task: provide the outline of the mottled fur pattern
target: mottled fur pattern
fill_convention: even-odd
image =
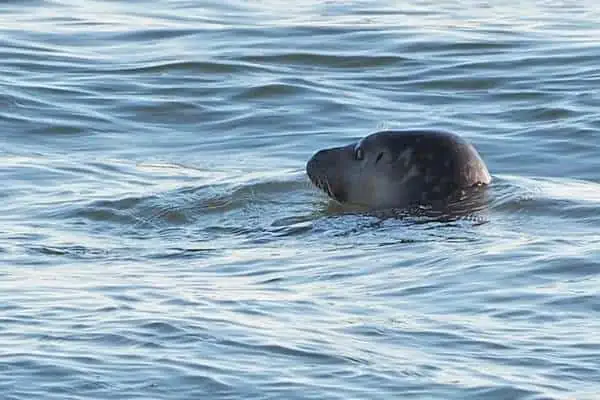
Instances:
[[[473,146],[455,134],[436,131],[383,131],[372,134],[353,144],[319,151],[309,160],[306,167],[307,173],[313,183],[338,202],[362,205],[374,208],[390,208],[443,203],[460,194],[460,190],[490,184],[491,177],[485,164]]]

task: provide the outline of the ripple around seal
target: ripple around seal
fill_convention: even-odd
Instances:
[[[270,204],[280,204],[279,194],[306,188],[305,184],[292,180],[290,181],[269,181],[235,185],[224,184],[182,189],[148,196],[134,197],[126,197],[116,200],[99,200],[89,204],[80,206],[76,209],[65,210],[64,216],[75,218],[83,217],[90,220],[112,222],[123,224],[132,224],[139,228],[155,228],[191,224],[198,219],[210,215],[217,217],[223,213],[233,212],[256,213],[256,216],[266,221],[271,218],[259,216],[260,210]]]

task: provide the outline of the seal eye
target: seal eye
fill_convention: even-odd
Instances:
[[[354,156],[355,160],[359,161],[363,160],[364,156],[364,152],[362,148],[361,147],[357,147],[355,151]]]

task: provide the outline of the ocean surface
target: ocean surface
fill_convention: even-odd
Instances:
[[[356,1],[148,1],[10,0],[0,2],[0,398],[4,400],[59,399],[507,399],[600,399],[600,9],[594,0],[489,1],[480,0]],[[457,132],[476,146],[493,175],[487,208],[456,220],[356,213],[328,200],[305,176],[305,163],[316,150],[350,143],[379,129],[431,128]]]

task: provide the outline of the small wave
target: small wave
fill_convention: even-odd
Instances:
[[[559,178],[520,178],[521,183],[529,184],[533,186],[547,198],[577,202],[593,203],[594,204],[600,203],[600,183],[589,181]]]
[[[559,204],[563,207],[568,204],[575,206],[579,205],[583,207],[590,206],[596,208],[600,202],[600,184],[595,182],[571,179],[556,178],[511,176],[501,176],[495,187],[492,208],[499,210],[521,209],[529,205],[543,210],[542,204],[546,204],[546,207]]]
[[[193,35],[199,33],[200,29],[175,29],[159,28],[149,29],[144,29],[130,30],[117,33],[111,36],[111,40],[122,43],[123,42],[131,41],[137,43],[145,41],[154,41],[158,40],[171,39]]]
[[[598,244],[597,227],[600,222],[598,194],[598,184],[568,179],[503,176],[493,188],[490,212],[496,222],[494,229],[504,225],[505,235],[517,234],[519,238],[515,243],[523,242],[532,247],[542,246],[553,250],[547,250],[548,254],[571,254],[577,257],[587,254]],[[569,260],[567,265],[572,265],[575,261]],[[576,266],[585,262],[577,260]],[[566,240],[566,245],[559,240]],[[544,265],[544,260],[538,260]]]
[[[242,60],[254,63],[272,65],[272,64],[295,65],[307,65],[311,67],[342,68],[362,68],[390,66],[403,63],[410,60],[409,58],[392,55],[374,55],[344,54],[334,53],[330,54],[308,53],[297,52],[295,53],[286,53],[282,54],[245,56],[241,57]]]
[[[233,61],[229,62],[225,62],[207,61],[203,62],[197,61],[175,61],[171,62],[159,61],[153,61],[144,63],[137,63],[129,65],[125,64],[118,68],[105,68],[98,71],[99,72],[121,74],[125,74],[130,73],[134,74],[147,73],[181,73],[204,74],[223,74],[246,73],[250,71],[258,71],[266,69],[257,65]]]
[[[290,84],[280,83],[272,83],[263,85],[252,87],[233,97],[235,100],[256,100],[266,98],[270,98],[282,96],[290,96],[302,93],[306,91],[305,87]]]
[[[105,258],[107,251],[102,249],[94,249],[79,245],[71,245],[67,246],[28,246],[29,251],[48,256],[66,256],[78,259],[84,259]]]

